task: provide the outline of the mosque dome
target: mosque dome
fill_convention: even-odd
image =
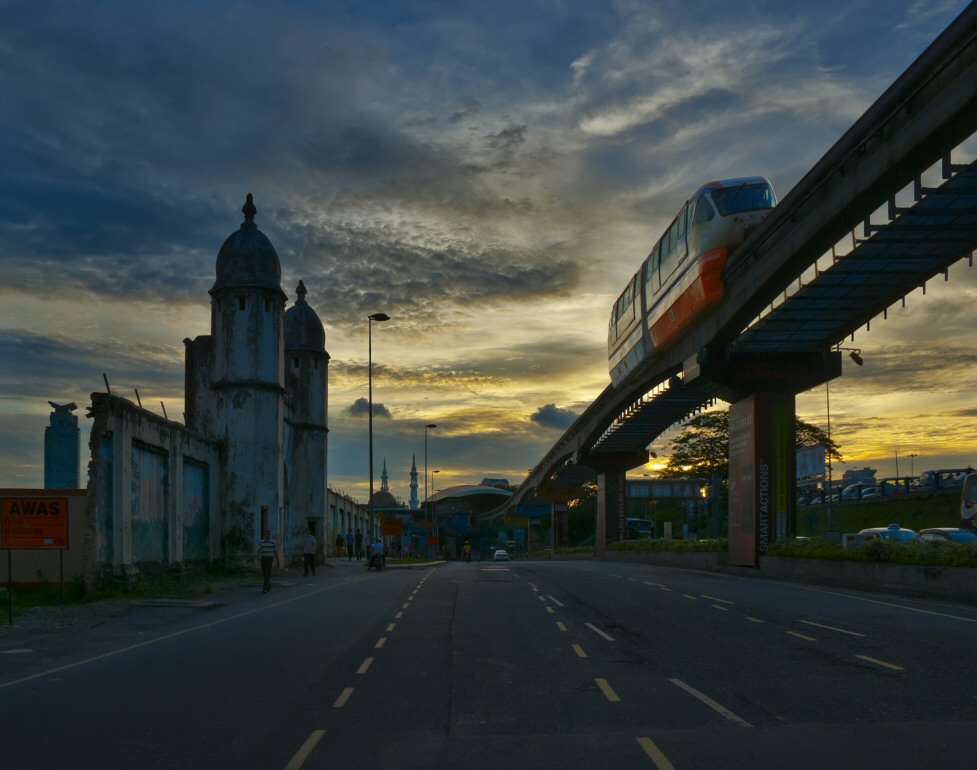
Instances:
[[[213,293],[224,288],[254,288],[270,290],[279,293],[284,297],[280,284],[281,278],[281,265],[277,254],[269,239],[255,226],[254,219],[257,212],[253,202],[253,196],[249,193],[242,209],[245,219],[239,230],[232,233],[225,241],[218,254],[216,270],[216,282],[209,292]]]
[[[325,348],[325,334],[323,324],[314,310],[306,303],[305,296],[307,292],[304,281],[300,281],[296,290],[297,298],[295,304],[284,313],[284,329],[285,351],[301,351],[324,352]]]
[[[374,508],[381,507],[385,507],[400,506],[394,495],[387,490],[382,489],[375,492],[372,498],[372,505]]]

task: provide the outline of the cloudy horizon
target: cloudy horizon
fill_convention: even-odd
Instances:
[[[3,265],[1,487],[41,487],[48,400],[80,404],[83,486],[88,436],[84,408],[106,372],[114,392],[179,418],[183,410],[183,339],[209,333],[209,295],[219,245],[239,225],[245,194],[254,193],[258,224],[282,258],[282,285],[291,305],[300,278],[325,328],[329,355],[329,482],[365,501],[368,484],[366,427],[367,315],[385,311],[392,319],[373,328],[375,467],[387,462],[393,494],[406,501],[412,457],[423,471],[425,423],[439,425],[428,433],[428,464],[442,486],[502,476],[517,484],[607,383],[606,326],[610,305],[687,196],[708,179],[763,174],[782,197],[968,3],[936,0],[824,4],[756,2],[721,8],[710,2],[569,1],[561,3],[402,2],[94,4],[3,3],[7,25],[0,32],[0,78],[7,108],[0,113],[0,259]],[[962,262],[854,339],[866,362],[830,384],[831,428],[849,467],[871,466],[893,476],[895,454],[917,453],[915,469],[977,465],[975,374],[977,351],[967,311],[977,300],[977,273]],[[798,416],[823,427],[827,417],[824,387],[798,397]],[[958,163],[976,157],[973,139],[954,154]]]

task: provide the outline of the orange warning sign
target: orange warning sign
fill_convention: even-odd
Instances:
[[[0,549],[68,549],[68,498],[42,497],[40,498],[3,498],[0,504]]]

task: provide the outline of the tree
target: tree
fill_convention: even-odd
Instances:
[[[679,435],[669,443],[671,455],[659,475],[664,478],[691,476],[701,478],[710,478],[715,474],[725,481],[728,477],[729,433],[729,420],[728,411],[714,411],[698,415],[684,425]],[[795,417],[796,448],[818,445],[824,445],[832,459],[842,460],[837,444],[820,428]]]

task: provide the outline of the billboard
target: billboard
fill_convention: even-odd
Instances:
[[[68,498],[41,497],[37,498],[19,498],[7,497],[0,500],[0,549],[58,549],[63,550],[68,548]]]

